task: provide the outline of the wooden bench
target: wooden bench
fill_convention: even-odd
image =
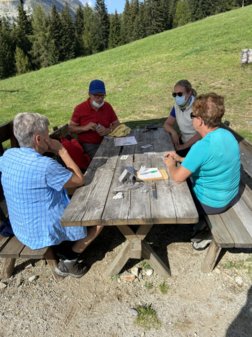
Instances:
[[[212,233],[213,239],[209,247],[201,268],[203,272],[209,272],[213,270],[218,261],[222,249],[241,248],[252,248],[252,144],[233,131],[229,127],[225,126],[228,129],[234,134],[238,141],[240,146],[242,167],[241,186],[241,197],[236,204],[224,213],[217,215],[210,215],[206,216],[206,221]]]
[[[15,266],[15,262],[17,258],[30,259],[45,259],[53,270],[57,264],[57,261],[53,251],[50,247],[42,248],[44,249],[33,250],[19,242],[16,237],[4,237],[0,236],[0,257],[4,259],[3,266],[2,270],[0,274],[0,278],[9,278],[12,274]],[[12,122],[4,124],[0,126],[0,155],[4,154],[4,147],[3,142],[9,141],[11,147],[18,147],[18,142],[13,134],[12,127]],[[59,128],[55,128],[54,132],[49,136],[55,139],[59,139],[66,136],[68,132],[68,125],[65,125]],[[5,201],[2,188],[0,181],[0,203],[3,205]]]
[[[30,259],[45,259],[48,263],[52,269],[53,273],[57,263],[53,250],[49,247],[44,248],[36,250],[32,250],[28,247],[22,244],[15,236],[11,237],[4,237],[0,236],[0,257],[4,259],[3,266],[0,277],[1,279],[5,279],[9,278],[12,274],[14,269],[16,260],[17,258]]]

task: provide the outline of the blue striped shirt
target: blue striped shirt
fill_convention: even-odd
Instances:
[[[61,217],[65,209],[69,202],[69,199],[63,186],[72,177],[72,172],[67,169],[51,158],[41,155],[33,148],[12,148],[6,151],[0,159],[0,172],[2,172],[2,184],[8,209],[10,221],[14,232],[17,238],[24,244],[33,249],[37,249],[52,245],[56,245],[66,240],[73,241],[83,238],[87,235],[86,227],[63,227],[60,222]]]

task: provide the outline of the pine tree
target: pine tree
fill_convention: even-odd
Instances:
[[[31,37],[32,44],[32,48],[31,53],[33,59],[33,63],[38,70],[41,67],[46,67],[54,64],[58,61],[53,58],[54,53],[53,52],[54,45],[53,41],[50,36],[50,31],[49,20],[41,6],[37,6],[34,11],[32,19],[32,23],[33,33]]]
[[[49,23],[49,27],[50,37],[52,44],[51,58],[54,60],[55,64],[59,62],[64,60],[64,57],[62,52],[62,48],[63,30],[62,25],[61,18],[55,6],[53,6],[51,12]]]
[[[133,28],[131,24],[131,13],[129,0],[126,0],[124,9],[122,17],[121,34],[121,36],[123,44],[128,43],[130,40],[130,34]]]
[[[146,32],[144,22],[144,7],[143,3],[140,3],[139,5],[139,9],[138,14],[135,19],[134,23],[133,30],[132,40],[136,40],[144,38],[146,36]]]
[[[191,14],[190,10],[189,1],[187,0],[179,0],[177,3],[176,10],[173,23],[175,27],[184,25],[191,21]]]
[[[75,41],[76,41],[75,48],[75,55],[77,56],[81,56],[85,54],[84,43],[83,39],[84,27],[84,15],[83,10],[81,6],[79,6],[76,13],[75,24],[75,36],[76,34]]]
[[[32,32],[32,27],[30,18],[27,15],[25,10],[24,10],[22,1],[21,0],[18,10],[17,24],[16,25],[15,30],[16,46],[23,51],[23,53],[27,62],[26,66],[27,70],[31,70],[32,69],[32,65],[30,53],[32,45],[32,44],[29,38],[31,36]]]
[[[13,38],[11,28],[8,22],[9,21],[7,21],[3,19],[0,23],[0,79],[1,79],[14,75],[16,70],[15,69],[15,42]]]
[[[94,26],[93,27],[93,50],[99,52],[97,51],[102,51],[108,48],[109,32],[109,18],[105,4],[104,0],[96,0],[95,9],[95,16],[96,22],[95,20],[96,25]]]
[[[170,20],[170,5],[171,1],[169,0],[161,0],[162,14],[163,18],[164,30],[166,30],[172,28],[172,26]]]
[[[76,47],[75,32],[74,27],[72,19],[68,5],[66,4],[61,14],[62,31],[62,35],[61,56],[64,61],[69,60],[75,57],[75,45]]]
[[[214,14],[215,10],[214,11],[213,1],[197,0],[191,0],[191,6],[190,4],[191,9],[191,13],[192,21],[194,21],[199,20],[208,16]]]
[[[120,18],[116,10],[115,13],[115,14],[110,16],[110,25],[109,44],[109,48],[113,48],[119,46],[121,43],[121,25]]]
[[[96,28],[93,28],[96,22],[95,19],[95,17],[93,9],[87,4],[86,4],[83,9],[84,19],[85,24],[84,27],[83,38],[85,53],[85,55],[89,55],[93,53],[94,48],[93,47],[93,39],[92,34],[95,29]]]
[[[163,31],[165,26],[162,8],[162,1],[160,0],[146,0],[144,4],[145,4],[145,15],[146,31],[147,35],[155,34]]]
[[[30,69],[30,63],[28,57],[21,48],[17,47],[16,46],[15,57],[15,62],[17,74],[23,74],[29,71]]]

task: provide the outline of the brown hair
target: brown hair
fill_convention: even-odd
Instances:
[[[182,79],[184,80],[179,80],[175,85],[174,87],[179,86],[180,86],[184,87],[187,93],[191,92],[192,94],[192,96],[193,94],[196,98],[197,94],[196,90],[192,87],[191,83],[187,80]]]
[[[201,117],[204,122],[204,124],[211,128],[219,126],[221,122],[221,120],[225,112],[224,99],[224,97],[216,94],[217,93],[209,93],[207,94],[203,94],[198,96],[195,100],[193,104],[193,112],[195,116]]]

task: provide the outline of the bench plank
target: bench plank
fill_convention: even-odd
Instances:
[[[238,203],[236,203],[233,207],[233,209],[236,213],[242,222],[248,234],[247,235],[248,238],[246,239],[248,244],[252,245],[252,211],[247,205],[245,201],[241,198]]]
[[[16,237],[12,237],[8,242],[2,249],[0,253],[1,258],[2,257],[11,258],[17,258],[19,257],[22,250],[23,250],[24,246],[21,242],[16,239]]]
[[[0,252],[1,250],[7,243],[10,239],[10,237],[4,237],[0,235]]]
[[[48,247],[47,247],[40,249],[33,250],[26,246],[25,246],[20,255],[21,258],[27,258],[42,259],[46,253],[48,249]]]
[[[225,224],[227,229],[229,232],[235,244],[234,247],[237,247],[242,248],[240,247],[248,248],[252,246],[252,239],[250,235],[244,226],[243,222],[235,211],[234,207],[231,207],[227,212],[220,214],[220,216]],[[243,206],[243,205],[240,199],[236,205]]]
[[[206,221],[208,225],[211,230],[213,236],[216,243],[222,247],[229,248],[235,247],[234,246],[234,242],[230,234],[225,225],[225,223],[222,218],[218,215],[209,215],[207,216],[206,217]]]

